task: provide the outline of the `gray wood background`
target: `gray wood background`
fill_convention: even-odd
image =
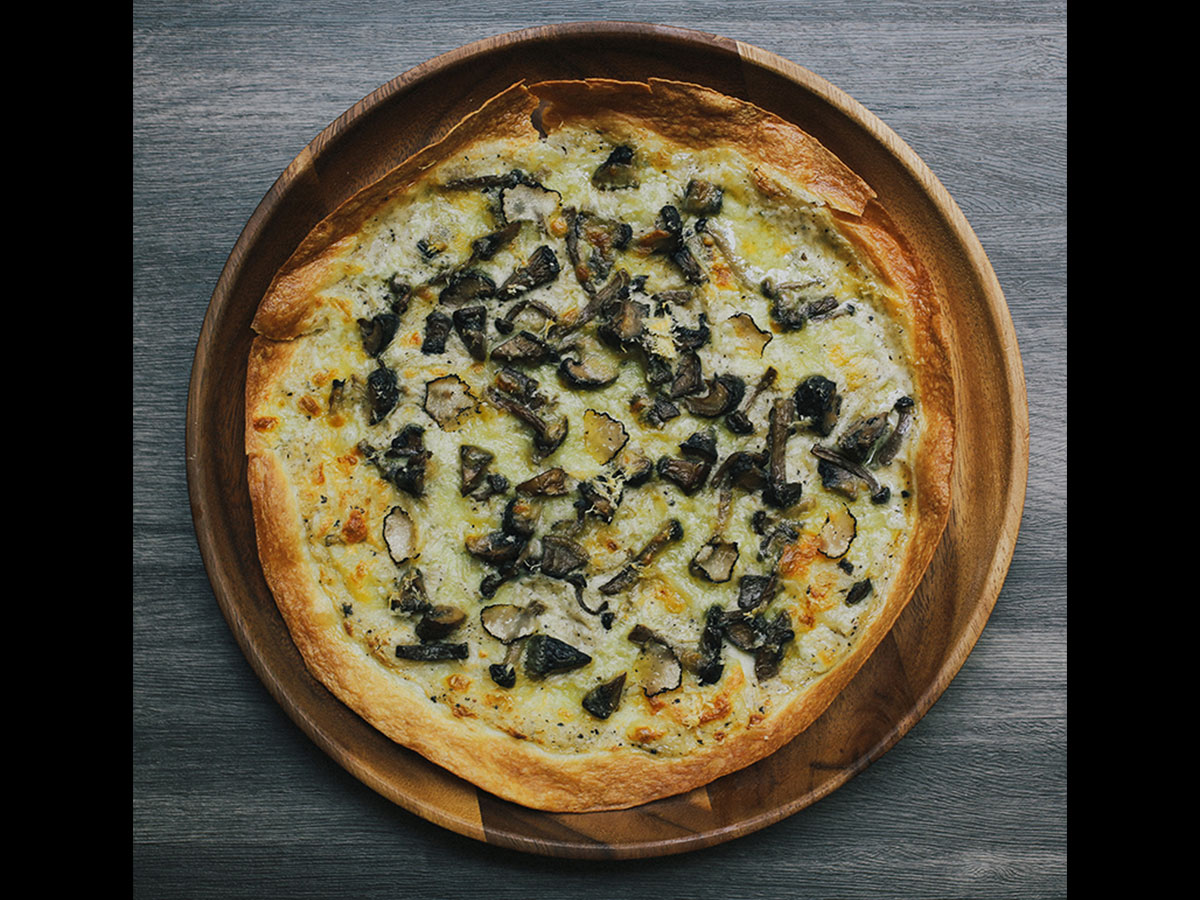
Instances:
[[[140,897],[468,897],[503,898],[1058,897],[1066,895],[1066,0],[999,3],[745,0],[580,3],[513,0],[495,6],[475,0],[293,3],[136,0],[133,6],[133,895]],[[351,105],[401,72],[463,43],[543,23],[598,19],[646,21],[692,28],[752,43],[818,73],[872,110],[920,155],[958,202],[993,263],[1012,312],[1028,380],[1031,423],[1030,481],[1021,534],[1004,589],[977,646],[943,697],[895,748],[833,795],[777,825],[709,850],[652,860],[605,864],[559,861],[498,850],[429,824],[375,794],[327,758],[277,706],[249,667],[219,611],[200,558],[190,515],[184,459],[185,406],[192,357],[209,298],[242,227],[274,180],[308,142]]]

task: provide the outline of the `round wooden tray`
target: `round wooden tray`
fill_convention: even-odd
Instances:
[[[960,210],[921,160],[883,123],[844,93],[801,67],[757,48],[709,34],[638,23],[574,23],[519,31],[469,45],[436,58],[388,82],[342,115],[301,152],[264,197],[240,236],[216,286],[197,346],[189,392],[186,445],[190,498],[200,549],[220,608],[247,658],[278,702],[320,747],[363,783],[420,817],[483,842],[540,854],[587,858],[645,857],[697,849],[747,834],[795,813],[839,787],[894,745],[933,704],[963,664],[991,612],[1012,556],[1024,502],[1028,454],[1028,416],[1023,373],[1009,312],[990,264]],[[813,134],[867,180],[922,256],[949,311],[960,423],[951,518],[944,538],[919,590],[893,629],[846,690],[814,725],[775,755],[703,788],[626,811],[563,815],[531,811],[488,795],[381,736],[309,675],[275,606],[257,560],[243,449],[243,391],[252,315],[272,275],[312,226],[357,190],[372,182],[514,81],[585,77],[643,79],[650,76],[697,82],[771,110]]]

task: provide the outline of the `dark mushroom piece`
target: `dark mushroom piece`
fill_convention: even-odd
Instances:
[[[449,190],[481,190],[486,191],[512,187],[519,184],[527,184],[533,186],[538,186],[538,182],[522,170],[514,169],[507,173],[472,176],[452,180],[443,184],[443,188]]]
[[[465,497],[476,490],[483,482],[488,472],[488,468],[494,459],[494,454],[482,448],[468,444],[462,444],[459,452],[460,460],[460,494]]]
[[[477,401],[465,383],[455,375],[448,375],[433,380],[427,383],[423,408],[440,427],[444,428],[453,423],[466,411],[475,408]]]
[[[634,346],[644,333],[644,320],[650,311],[648,305],[627,297],[612,301],[604,309],[604,318],[597,328],[597,334],[608,343],[613,346],[624,349]]]
[[[526,540],[532,537],[536,529],[541,513],[541,506],[539,502],[523,497],[513,497],[506,505],[502,515],[501,526],[502,531],[510,535]]]
[[[490,402],[513,415],[529,427],[534,433],[534,451],[540,457],[545,457],[554,452],[566,438],[569,430],[569,421],[565,415],[546,417],[520,399],[512,397],[489,387],[488,396]]]
[[[741,610],[750,611],[766,605],[773,599],[778,587],[778,580],[775,572],[769,575],[752,574],[741,577],[738,584],[739,588],[737,603]]]
[[[763,501],[774,507],[786,509],[798,501],[802,493],[802,484],[798,482],[787,482],[786,447],[793,416],[791,398],[777,398],[772,405],[769,418],[768,443],[769,462],[768,475],[768,482],[763,492]]]
[[[399,278],[399,273],[395,273],[384,281],[385,294],[384,299],[393,313],[398,317],[402,317],[408,310],[411,298],[412,288],[408,283]]]
[[[891,496],[890,488],[880,483],[873,473],[863,465],[830,448],[814,445],[811,451],[820,461],[818,465],[818,473],[825,488],[843,495],[850,499],[857,499],[860,483],[865,483],[869,489],[871,501],[877,505],[886,502]]]
[[[691,179],[687,184],[682,204],[685,211],[693,215],[702,216],[710,216],[720,214],[723,204],[723,189],[713,183],[700,179]]]
[[[614,383],[620,375],[619,363],[596,352],[564,356],[559,367],[559,374],[570,387],[588,390],[601,389]]]
[[[540,565],[540,571],[547,576],[555,578],[564,578],[576,570],[587,565],[590,559],[585,549],[575,541],[560,535],[547,534],[542,537],[542,555]]]
[[[447,605],[435,605],[426,610],[415,627],[415,632],[420,641],[424,643],[441,640],[459,628],[466,620],[466,613],[458,607]]]
[[[708,381],[708,391],[704,396],[684,398],[683,404],[692,414],[709,418],[722,416],[737,408],[745,394],[745,383],[740,377],[726,374],[716,376]]]
[[[400,389],[395,371],[380,364],[367,378],[367,398],[369,409],[369,424],[374,425],[384,420],[396,405],[400,396]]]
[[[579,498],[575,504],[579,517],[592,515],[607,523],[611,522],[623,498],[623,489],[620,481],[601,474],[592,479],[583,481],[578,486]]]
[[[846,430],[838,440],[837,445],[840,452],[847,458],[863,465],[870,465],[875,452],[886,438],[889,427],[887,414],[877,414],[860,418],[848,424]]]
[[[755,387],[746,400],[744,407],[732,411],[726,416],[725,423],[729,430],[736,434],[743,435],[754,433],[754,425],[749,416],[760,394],[773,385],[777,377],[777,370],[773,367],[769,367],[756,383]]]
[[[531,635],[526,641],[524,664],[526,674],[534,678],[542,678],[550,674],[573,670],[584,666],[592,662],[592,657],[558,638],[542,633]]]
[[[701,685],[717,683],[723,674],[724,664],[722,659],[724,611],[717,605],[713,605],[707,610],[697,649],[694,658],[685,660],[686,665],[698,678]]]
[[[685,456],[704,460],[714,464],[718,456],[718,451],[715,432],[712,428],[705,431],[698,431],[692,434],[679,445],[681,450]]]
[[[578,330],[591,321],[610,305],[627,300],[631,278],[624,269],[618,269],[600,289],[596,290],[584,308],[576,314],[564,316],[550,329],[549,338],[557,341]]]
[[[528,542],[528,536],[510,533],[503,530],[496,530],[483,535],[468,537],[465,541],[465,547],[472,556],[495,567],[501,567],[516,561]]]
[[[813,375],[800,382],[793,394],[794,410],[796,417],[806,421],[809,428],[822,436],[830,434],[836,424],[842,403],[842,398],[832,380],[820,375]]]
[[[468,643],[431,642],[414,645],[397,645],[396,650],[397,658],[413,661],[430,662],[453,660],[465,660],[469,654]]]
[[[560,272],[558,259],[552,248],[547,245],[541,245],[533,251],[526,261],[509,275],[496,292],[497,297],[503,301],[510,300],[535,288],[551,283],[556,280]]]
[[[398,584],[398,593],[391,598],[390,607],[393,612],[412,614],[422,614],[431,608],[426,591],[423,572],[417,568],[412,568],[407,571]]]
[[[702,312],[698,318],[698,323],[696,327],[683,326],[676,324],[672,326],[673,341],[677,349],[682,352],[699,350],[711,339],[711,329],[708,324],[706,315]]]
[[[681,355],[673,377],[667,396],[673,400],[696,394],[703,390],[705,386],[699,357],[694,351],[688,351]]]
[[[593,185],[600,190],[612,190],[637,188],[639,184],[634,158],[634,150],[630,145],[623,144],[614,147],[606,159],[594,170],[591,180]]]
[[[769,461],[769,454],[765,452],[745,451],[735,451],[724,460],[714,476],[714,482],[719,485],[728,485],[752,492],[756,491],[764,487],[768,479],[766,468]]]
[[[853,584],[847,593],[844,602],[846,606],[856,605],[872,592],[873,586],[870,579],[864,579]]]
[[[511,306],[505,316],[495,320],[495,325],[498,332],[505,335],[511,334],[516,326],[517,319],[528,310],[532,310],[543,322],[557,323],[557,313],[543,302],[533,298],[526,297],[519,300]]]
[[[471,356],[477,360],[484,360],[487,355],[487,338],[486,334],[487,320],[487,308],[481,305],[460,308],[454,311],[452,318],[456,330]]]
[[[780,610],[774,618],[769,621],[760,620],[759,630],[763,636],[761,645],[754,651],[754,669],[756,678],[761,682],[776,676],[782,663],[787,645],[794,639],[795,635],[787,610]]]
[[[399,326],[400,316],[393,312],[381,312],[370,318],[358,318],[358,324],[364,349],[370,357],[378,357],[387,347],[391,342]]]
[[[484,272],[470,268],[457,271],[450,275],[448,282],[439,294],[439,303],[450,306],[462,306],[492,297],[496,290],[495,282]]]
[[[454,323],[451,316],[435,308],[427,317],[425,321],[425,333],[422,348],[422,353],[428,355],[437,355],[445,352],[447,340],[453,328]]]
[[[609,718],[619,707],[626,680],[626,673],[622,672],[614,678],[595,687],[586,693],[581,702],[584,709],[597,719],[603,720]]]
[[[893,430],[874,456],[876,465],[882,466],[890,464],[900,449],[903,439],[912,427],[914,402],[910,397],[905,396],[896,401],[894,408],[898,414],[898,420]]]
[[[520,221],[515,221],[507,224],[496,231],[477,239],[472,242],[472,260],[489,260],[501,249],[513,240],[520,231]]]
[[[695,576],[716,583],[723,583],[730,580],[739,556],[738,544],[715,537],[701,546],[689,564],[689,571]]]
[[[522,330],[491,350],[492,359],[507,364],[537,365],[555,358],[557,354],[552,347],[543,340],[530,332]]]
[[[658,396],[649,407],[642,413],[642,420],[653,427],[661,428],[664,423],[682,414],[675,404],[664,398]]]
[[[515,490],[520,494],[531,496],[563,496],[571,492],[572,486],[570,477],[562,467],[554,467],[538,474],[517,485]]]
[[[577,280],[587,293],[594,294],[600,285],[608,279],[616,260],[616,251],[627,247],[632,235],[630,225],[569,207],[565,212],[567,223],[566,246],[569,260]]]
[[[707,479],[712,464],[705,460],[685,459],[670,457],[663,457],[658,460],[657,469],[658,474],[665,479],[677,485],[685,494],[689,496],[695,493],[703,487]]]

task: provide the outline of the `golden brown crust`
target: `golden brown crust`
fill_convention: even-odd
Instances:
[[[934,289],[924,269],[864,182],[806,133],[757,107],[697,86],[659,80],[636,84],[597,80],[515,85],[458,125],[440,142],[422,151],[323,220],[272,282],[253,325],[262,336],[254,340],[248,375],[246,427],[249,481],[263,570],[303,658],[315,677],[384,734],[491,792],[524,805],[558,811],[618,809],[687,791],[766,757],[813,723],[848,683],[895,622],[920,581],[938,543],[949,513],[954,404],[943,323]],[[800,184],[831,206],[842,229],[905,301],[893,312],[907,321],[924,432],[915,474],[919,512],[905,562],[880,616],[859,645],[814,688],[759,725],[737,731],[687,756],[667,760],[628,750],[557,755],[452,714],[445,704],[430,704],[418,689],[394,677],[358,644],[349,641],[322,591],[291,485],[269,442],[271,423],[261,407],[292,352],[285,341],[314,328],[321,315],[314,293],[337,277],[339,258],[371,211],[388,196],[419,179],[429,166],[482,138],[533,136],[529,116],[539,101],[542,126],[547,132],[579,119],[622,134],[648,127],[685,146],[720,144],[734,148]]]

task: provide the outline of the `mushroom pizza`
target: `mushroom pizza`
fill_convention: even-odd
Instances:
[[[809,726],[847,684],[914,594],[949,514],[954,394],[937,295],[924,269],[868,184],[807,133],[761,108],[692,84],[590,80],[515,84],[319,223],[274,278],[257,311],[247,379],[246,450],[260,561],[284,620],[313,677],[385,735],[487,791],[533,808],[570,812],[622,808],[689,790],[764,758]]]

